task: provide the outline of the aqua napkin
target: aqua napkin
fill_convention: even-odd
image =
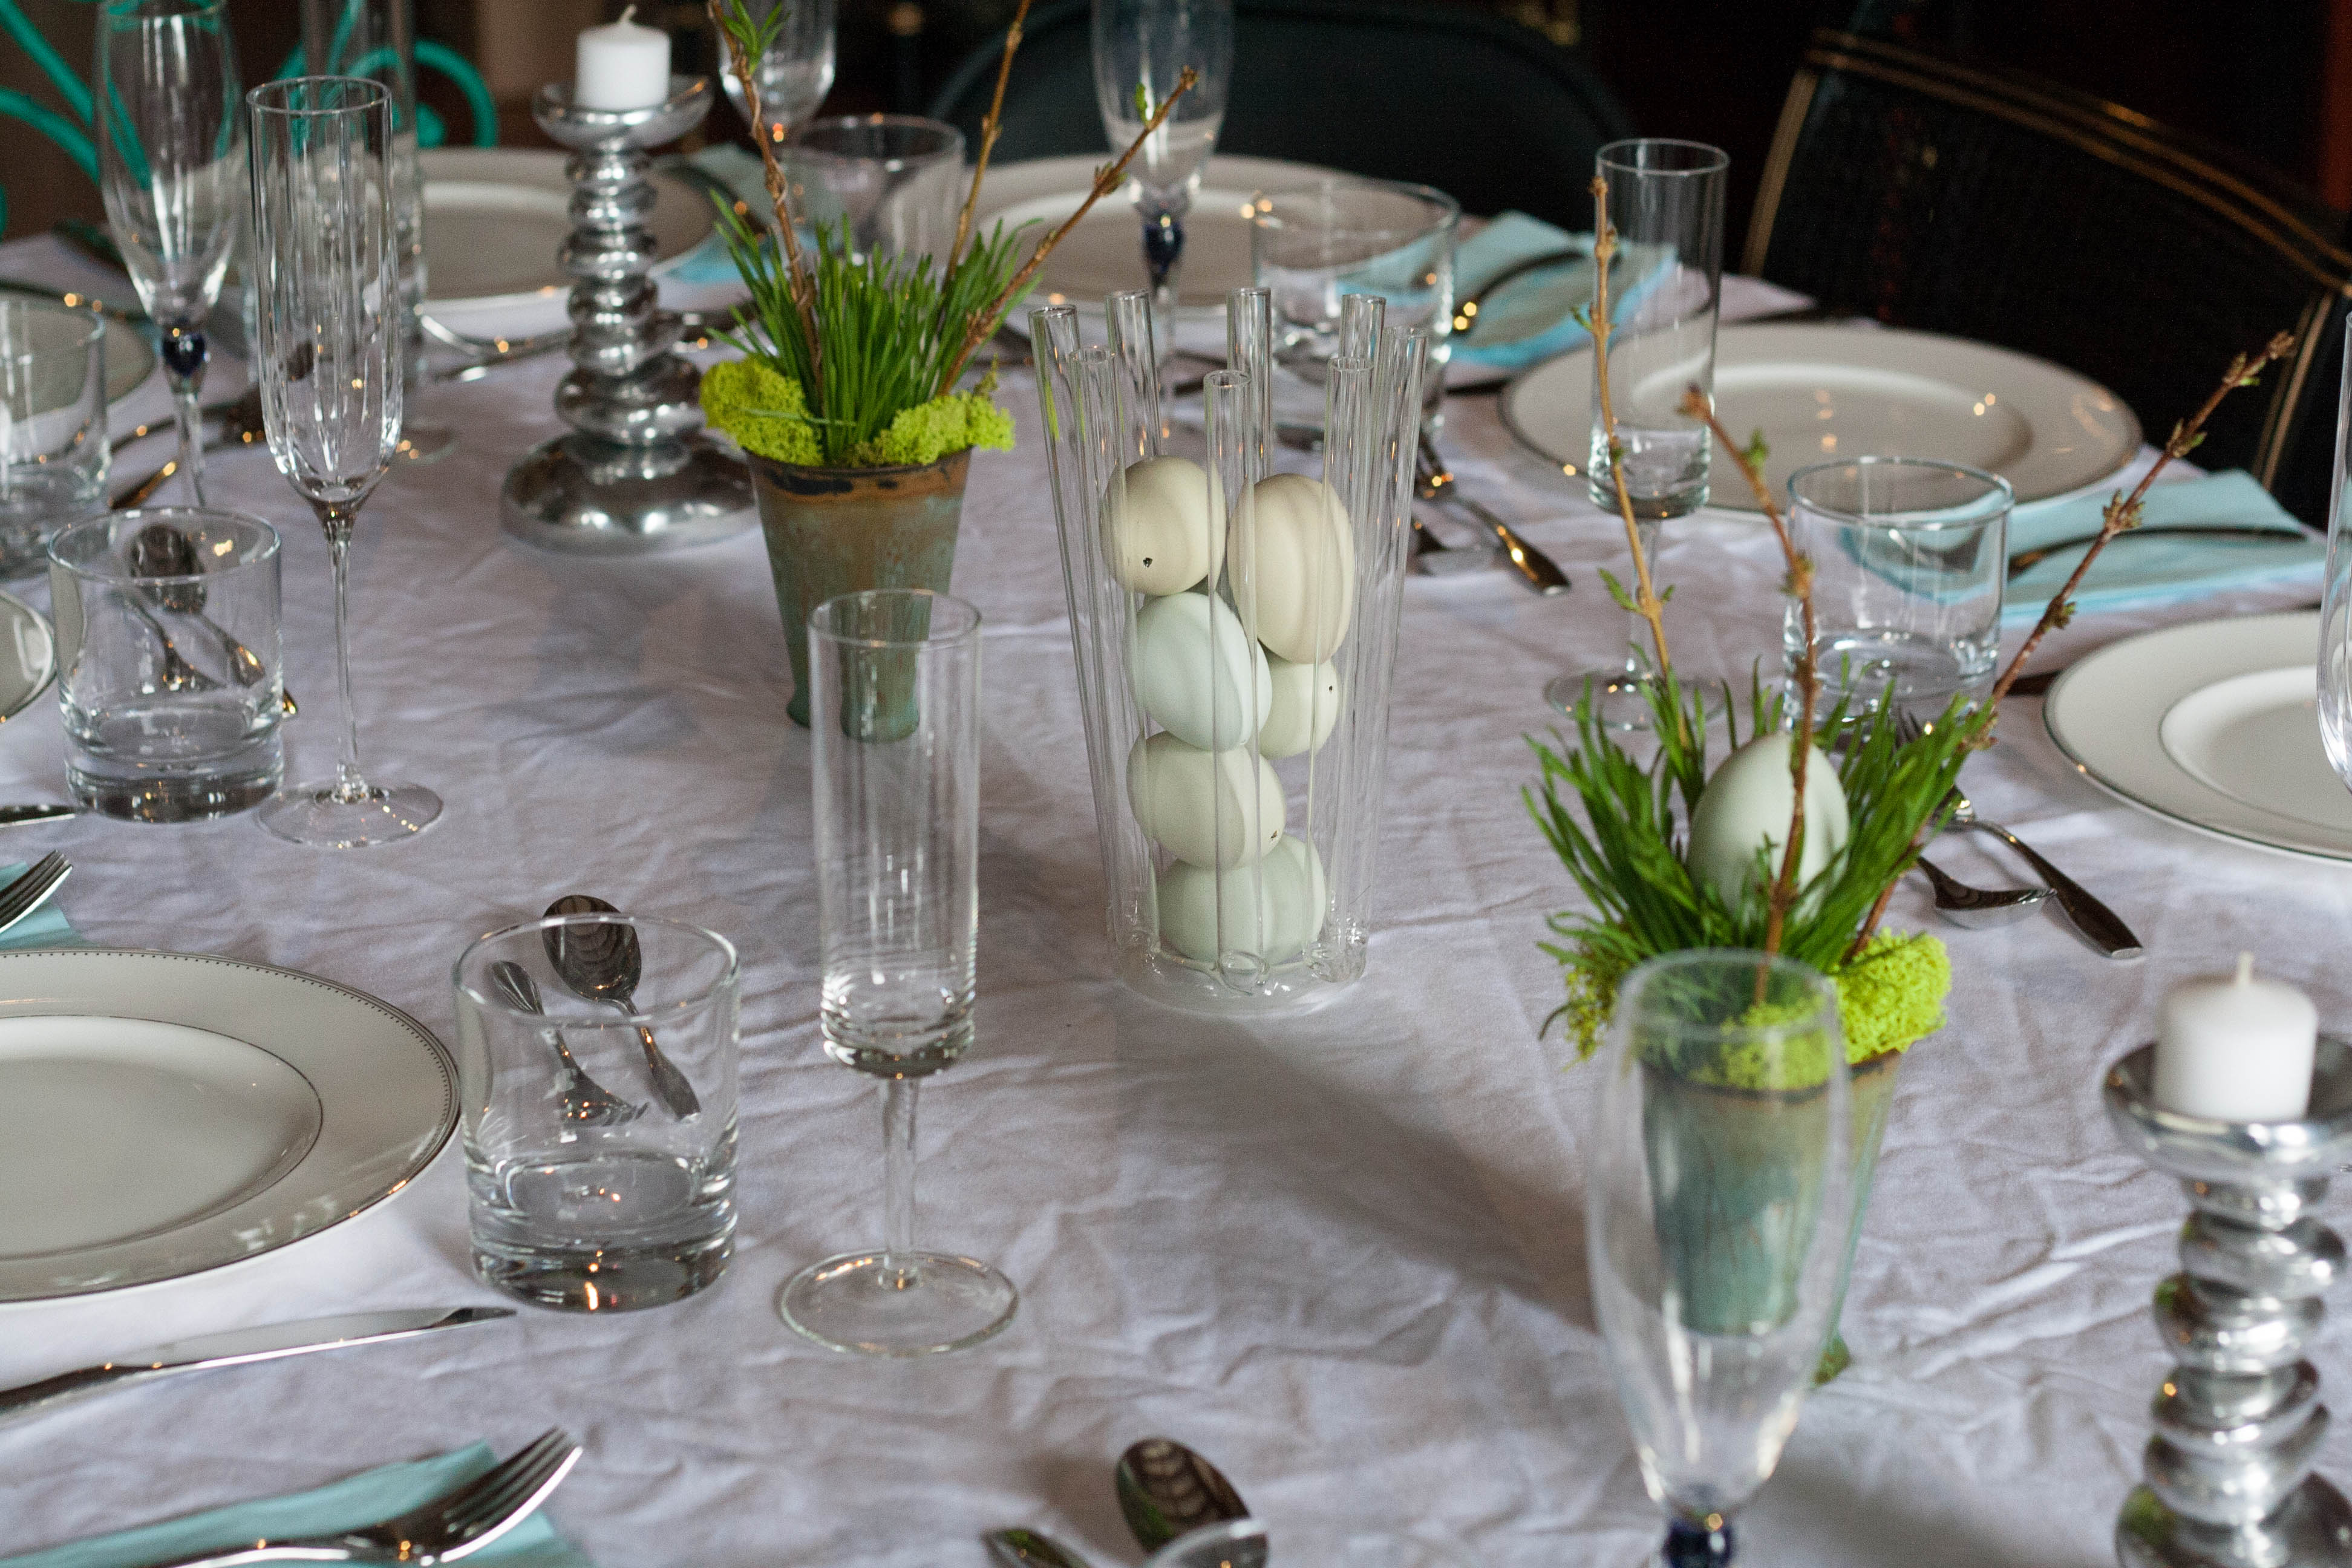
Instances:
[[[1587,343],[1590,334],[1571,318],[1571,312],[1590,303],[1593,284],[1590,234],[1574,234],[1520,213],[1507,211],[1456,247],[1454,291],[1458,301],[1466,299],[1513,265],[1562,248],[1581,251],[1588,258],[1529,273],[1497,291],[1483,307],[1470,331],[1454,340],[1454,360],[1500,370],[1517,370]]]
[[[2076,596],[2084,613],[2162,605],[2231,589],[2305,583],[2315,592],[2321,583],[2326,543],[2302,528],[2250,474],[2232,469],[2195,479],[2153,485],[2144,501],[2140,535],[2113,542],[2095,563]],[[2013,553],[2096,533],[2114,486],[2078,497],[2020,506],[2011,517],[2008,549]],[[2069,549],[2042,561],[2006,584],[2003,620],[2011,624],[2033,621],[2083,556],[2081,549]],[[2158,539],[2164,531],[2198,525],[2252,527],[2277,532],[2279,540]]]
[[[0,936],[0,950],[14,950],[89,945],[58,909],[57,900],[62,887],[42,907]],[[28,868],[26,864],[0,866],[0,887]]]
[[[497,1461],[488,1444],[478,1444],[440,1457],[373,1469],[311,1491],[247,1502],[1,1560],[0,1568],[124,1568],[227,1548],[260,1537],[286,1537],[332,1532],[373,1523],[422,1504],[490,1469]],[[535,1513],[495,1542],[467,1559],[484,1568],[593,1568],[592,1563],[561,1537],[542,1513]]]

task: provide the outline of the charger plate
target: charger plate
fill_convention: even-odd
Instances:
[[[2144,812],[2206,836],[2332,864],[2352,862],[2352,794],[2331,768],[2322,743],[2315,704],[2319,614],[2296,612],[2193,623],[2134,636],[2079,660],[2054,685],[2045,703],[2044,726],[2088,781]]]
[[[2140,447],[2141,429],[2135,414],[2113,393],[2082,375],[2034,357],[1971,341],[1922,332],[1814,323],[1725,324],[1717,332],[1714,387],[1718,414],[1736,437],[1761,429],[1769,447],[1766,475],[1779,498],[1790,473],[1810,463],[1865,455],[1902,456],[1961,463],[1997,473],[2010,481],[2019,503],[2048,499],[2101,482],[2129,462]],[[1511,382],[1500,408],[1507,427],[1528,448],[1581,476],[1590,457],[1592,368],[1588,347],[1543,363]],[[1710,505],[1726,510],[1758,510],[1748,487],[1718,455],[1713,460]]]
[[[457,1078],[450,1054],[422,1025],[377,999],[311,975],[218,957],[150,952],[59,950],[0,955],[0,1096],[11,1123],[0,1144],[0,1303],[47,1300],[182,1278],[265,1254],[346,1221],[402,1190],[443,1148],[457,1122]]]

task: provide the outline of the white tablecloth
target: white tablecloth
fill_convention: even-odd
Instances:
[[[1094,827],[1032,383],[1006,377],[1022,447],[974,461],[955,584],[988,617],[980,1046],[923,1098],[920,1237],[997,1261],[1024,1291],[1017,1324],[982,1349],[908,1365],[831,1355],[782,1328],[772,1301],[793,1270],[876,1233],[880,1156],[875,1090],[820,1054],[805,736],[784,719],[785,650],[757,535],[670,559],[600,563],[533,553],[499,533],[496,493],[506,465],[551,431],[551,361],[433,393],[419,413],[463,430],[458,455],[389,479],[365,510],[355,548],[356,679],[369,768],[431,784],[449,803],[442,823],[412,845],[341,855],[281,845],[245,820],[161,829],[92,820],[14,831],[9,851],[63,847],[79,866],[63,907],[95,942],[207,951],[318,972],[450,1029],[447,968],[466,940],[577,889],[726,931],[745,954],[740,1242],[722,1284],[682,1306],[606,1319],[530,1311],[504,1326],[215,1374],[116,1395],[0,1434],[0,1553],[275,1490],[488,1437],[505,1449],[559,1422],[589,1447],[552,1515],[604,1568],[980,1568],[983,1528],[1029,1522],[1108,1563],[1131,1560],[1108,1478],[1126,1443],[1164,1432],[1210,1453],[1273,1522],[1345,1515],[1464,1543],[1492,1566],[1643,1562],[1657,1541],[1587,1304],[1578,1149],[1591,1083],[1537,1027],[1559,994],[1540,922],[1572,893],[1520,804],[1545,677],[1622,649],[1624,626],[1593,574],[1622,556],[1621,534],[1500,430],[1490,398],[1454,401],[1445,436],[1463,479],[1570,568],[1574,592],[1542,601],[1501,574],[1408,584],[1370,973],[1340,1004],[1278,1028],[1202,1023],[1134,1000],[1109,981]],[[2096,1107],[2096,1070],[2148,1034],[2161,991],[2250,947],[2344,1024],[2352,875],[2202,841],[2121,808],[2074,775],[2020,700],[1969,781],[1985,815],[2016,824],[2137,927],[2148,962],[2107,963],[2048,920],[1948,939],[1958,974],[1948,1027],[1906,1063],[1844,1319],[1854,1367],[1811,1403],[1780,1474],[1742,1523],[1750,1562],[1824,1564],[2101,1564],[2165,1363],[2145,1311],[2184,1208],[2178,1189],[2117,1150]],[[492,1300],[467,1274],[462,1172],[454,1148],[395,1202],[326,1235],[214,1276],[52,1307],[0,1309],[0,1384],[188,1333],[366,1308]],[[1717,516],[1669,526],[1663,563],[1681,667],[1740,675],[1777,647],[1779,562],[1752,522]],[[284,529],[289,670],[309,706],[287,734],[292,774],[331,766],[327,563],[317,528],[258,450],[215,459],[214,496]],[[0,729],[0,799],[55,797],[62,784],[58,721],[46,704]],[[1955,873],[2000,882],[2014,873],[1969,840],[1940,851]],[[2115,616],[2074,627],[2060,651],[2083,649],[2140,624]],[[2315,1352],[2330,1379],[2352,1378],[2340,1331]],[[1928,923],[1925,891],[1906,885],[1893,918]]]

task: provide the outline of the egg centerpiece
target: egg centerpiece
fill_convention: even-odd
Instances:
[[[1251,639],[1233,610],[1213,595],[1187,592],[1152,599],[1138,612],[1134,624],[1131,672],[1138,702],[1153,721],[1188,744],[1209,752],[1241,747],[1263,722],[1271,704],[1270,672],[1265,652]]]
[[[1709,778],[1692,814],[1685,863],[1695,881],[1712,887],[1735,909],[1749,888],[1764,888],[1776,876],[1793,813],[1795,793],[1790,773],[1790,735],[1781,731],[1759,736],[1731,752]],[[1849,837],[1851,827],[1847,801],[1833,765],[1817,746],[1808,756],[1804,839],[1799,869],[1800,888],[1820,874]],[[1769,872],[1759,881],[1757,859],[1761,850]]]
[[[1214,584],[1223,568],[1227,535],[1222,495],[1199,464],[1181,457],[1160,457],[1131,464],[1112,482],[1102,507],[1103,553],[1111,576],[1124,587],[1155,596],[1178,595],[1206,582]]]
[[[1295,663],[1317,664],[1329,659],[1348,635],[1354,604],[1354,550],[1348,513],[1328,483],[1302,475],[1284,473],[1267,476],[1253,489],[1251,505],[1232,521],[1227,547],[1236,602],[1262,644],[1272,654]]]
[[[1164,731],[1137,742],[1128,757],[1127,784],[1130,809],[1144,833],[1181,861],[1202,868],[1234,868],[1255,862],[1284,837],[1287,808],[1280,782],[1270,766],[1240,749],[1213,752],[1192,746]]]

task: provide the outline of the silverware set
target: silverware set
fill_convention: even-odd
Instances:
[[[612,1005],[626,1016],[635,1016],[634,994],[642,973],[642,952],[635,931],[622,925],[600,924],[584,928],[551,927],[542,934],[547,958],[567,987],[582,998]],[[681,1121],[699,1116],[700,1104],[687,1078],[660,1049],[653,1030],[640,1024],[635,1028],[651,1083],[671,1114]],[[569,895],[550,903],[544,916],[551,920],[572,915],[619,913],[613,905],[589,895]],[[601,1105],[590,1094],[620,1102],[586,1079],[563,1046],[559,1032],[550,1028],[551,1042],[574,1078],[573,1091],[583,1097],[583,1102]],[[614,1124],[633,1119],[645,1109],[640,1105],[623,1114],[607,1107],[590,1112],[604,1119],[592,1124]],[[530,987],[529,976],[511,965],[504,965],[498,979],[503,987],[510,969]],[[541,1012],[535,986],[530,987],[524,1011]],[[567,1100],[566,1119],[586,1120],[573,1117]]]

